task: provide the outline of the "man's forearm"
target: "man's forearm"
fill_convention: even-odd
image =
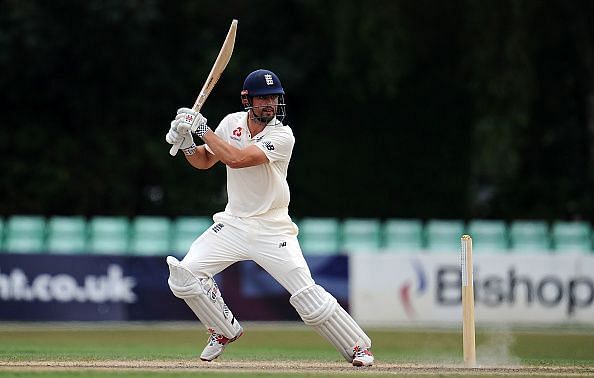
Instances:
[[[185,155],[187,161],[194,167],[198,169],[207,169],[213,166],[218,160],[215,155],[209,153],[204,145],[202,145],[197,147],[195,153],[191,155]]]
[[[227,165],[231,165],[232,163],[237,161],[241,159],[241,150],[231,145],[220,138],[212,131],[208,131],[202,138],[208,145],[218,159]]]

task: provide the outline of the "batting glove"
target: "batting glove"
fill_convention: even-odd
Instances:
[[[196,147],[192,136],[190,132],[190,127],[184,123],[182,123],[180,119],[176,119],[170,123],[170,129],[166,135],[166,141],[170,144],[179,146],[186,155],[190,155],[195,153]]]
[[[197,135],[202,138],[210,129],[207,124],[207,119],[200,113],[188,108],[180,108],[177,112],[176,120],[180,119],[181,121],[180,125],[188,125],[191,131]]]

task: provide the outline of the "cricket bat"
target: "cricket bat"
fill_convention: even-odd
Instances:
[[[228,33],[216,59],[208,76],[199,94],[198,95],[192,108],[194,111],[199,112],[224,71],[232,55],[235,41],[238,20],[234,19],[231,23]],[[179,149],[179,145],[173,145],[170,150],[170,155],[174,157]]]

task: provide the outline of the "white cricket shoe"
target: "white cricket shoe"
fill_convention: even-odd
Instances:
[[[374,362],[374,356],[368,348],[356,345],[353,349],[354,354],[353,355],[352,365],[357,367],[372,366]]]
[[[215,359],[222,354],[227,344],[228,344],[238,339],[244,332],[241,326],[238,334],[234,338],[230,339],[209,329],[210,335],[206,346],[200,356],[201,361],[211,361]]]

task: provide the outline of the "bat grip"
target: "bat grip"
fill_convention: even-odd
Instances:
[[[181,144],[176,144],[171,147],[169,152],[171,156],[176,156],[177,153],[179,149],[180,145]]]
[[[197,112],[200,112],[201,109],[203,104],[207,97],[207,95],[203,89],[197,99],[192,109]],[[176,144],[171,147],[169,152],[171,156],[176,156],[181,144]]]

